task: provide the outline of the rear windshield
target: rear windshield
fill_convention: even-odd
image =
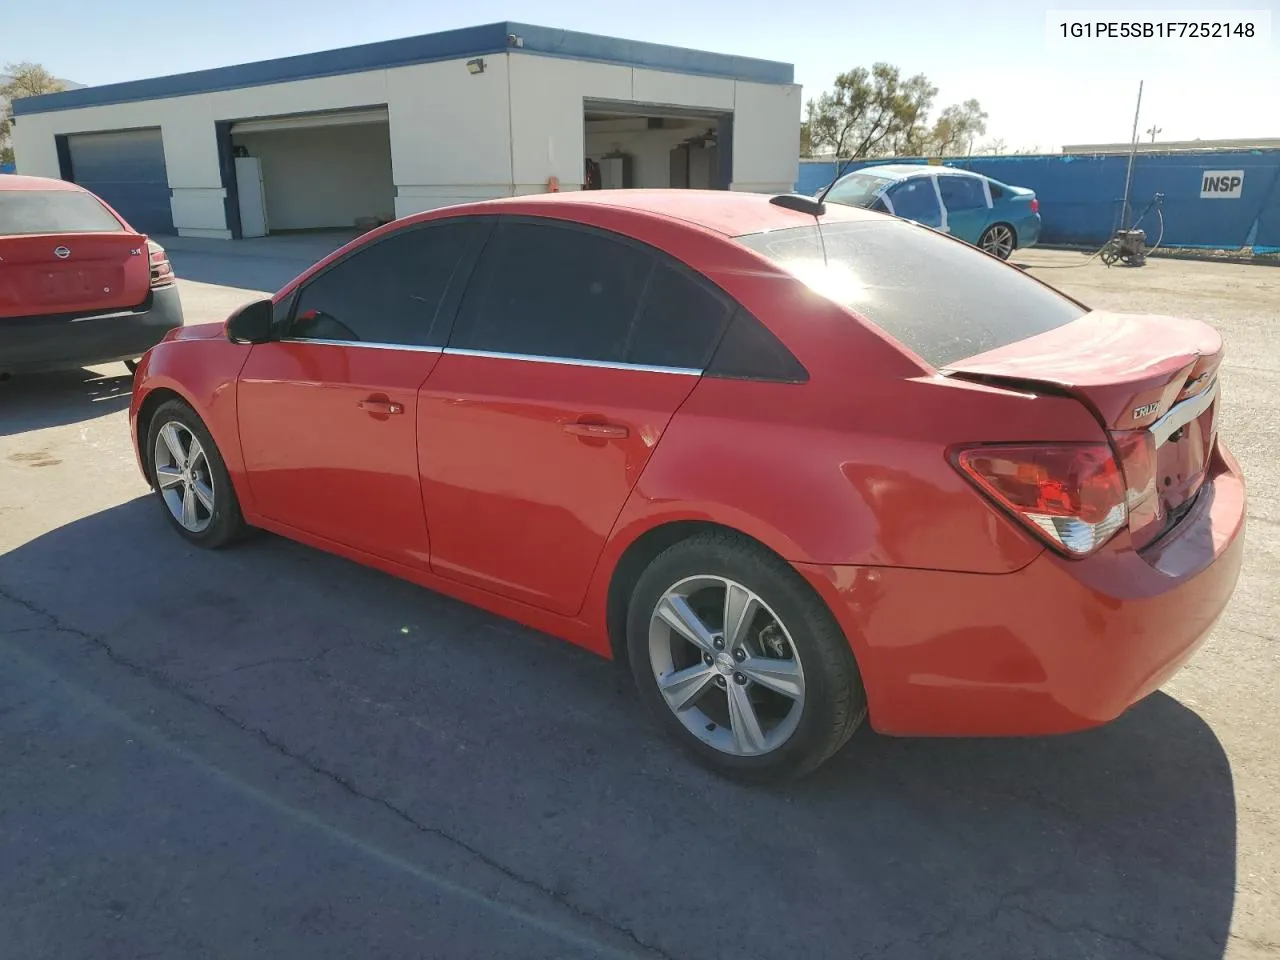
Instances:
[[[816,291],[852,309],[937,368],[1054,329],[1080,318],[1087,309],[999,260],[927,228],[897,220],[877,218],[869,221],[824,223],[819,234],[817,224],[737,237],[738,241],[780,265]]]
[[[49,234],[96,232],[122,232],[124,228],[99,201],[90,194],[67,190],[54,191],[0,190],[0,235]]]
[[[826,200],[853,206],[868,207],[885,187],[894,182],[889,179],[864,173],[852,173],[838,181],[826,196]]]

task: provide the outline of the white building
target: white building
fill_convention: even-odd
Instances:
[[[18,173],[73,179],[100,194],[141,231],[231,239],[273,231],[354,226],[359,219],[387,219],[473,199],[583,188],[589,166],[605,186],[688,186],[764,192],[788,192],[797,180],[801,96],[790,65],[510,23],[496,24],[178,75],[73,90],[16,101],[13,136]]]

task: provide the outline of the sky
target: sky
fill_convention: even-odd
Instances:
[[[986,141],[1001,139],[1009,149],[1057,150],[1069,143],[1127,142],[1131,135],[1139,80],[1144,83],[1139,129],[1158,127],[1157,140],[1280,137],[1280,9],[1280,0],[1118,2],[1117,9],[1157,12],[1161,20],[1259,19],[1257,10],[1269,15],[1273,36],[1248,42],[1154,41],[1133,50],[1117,39],[1055,40],[1049,28],[1062,10],[1089,11],[1085,19],[1124,19],[1117,10],[1095,13],[1104,3],[1073,0],[907,0],[902,4],[877,0],[646,0],[634,3],[570,3],[563,0],[470,0],[466,4],[439,0],[184,0],[154,8],[90,0],[59,0],[55,20],[30,13],[31,5],[0,2],[0,63],[31,59],[70,81],[94,85],[309,52],[484,23],[508,20],[793,63],[806,99],[830,87],[838,72],[884,60],[907,74],[924,73],[940,89],[935,110],[975,97],[989,114]]]

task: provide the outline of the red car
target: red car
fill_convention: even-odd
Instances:
[[[139,233],[97,196],[77,185],[61,180],[0,174],[0,375],[78,367],[122,360],[134,367],[134,362],[172,330],[183,325],[183,313],[172,269],[163,247]]]
[[[1217,436],[1219,335],[1197,321],[1097,313],[971,246],[888,215],[801,198],[714,192],[628,190],[554,194],[457,206],[400,220],[364,235],[223,325],[185,327],[148,353],[136,374],[130,419],[142,470],[176,531],[193,543],[216,548],[256,526],[353,559],[629,662],[643,698],[676,737],[718,770],[750,779],[802,774],[833,754],[863,720],[891,735],[1018,735],[1069,732],[1109,721],[1161,684],[1191,655],[1232,596],[1241,560],[1246,499],[1240,469]]]

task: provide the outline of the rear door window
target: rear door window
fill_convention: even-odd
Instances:
[[[76,190],[0,190],[0,236],[51,234],[124,232],[124,227],[93,195]]]
[[[986,255],[964,243],[899,220],[824,223],[802,227],[737,237],[738,241],[783,267],[816,291],[840,303],[892,336],[936,368],[1060,327],[1083,316],[1088,309],[1011,266]]]
[[[449,346],[456,348],[527,356],[624,363],[640,304],[656,260],[651,253],[600,232],[547,222],[501,220],[489,242],[459,312]]]
[[[985,210],[987,206],[986,198],[982,182],[972,177],[953,175],[939,175],[938,183],[943,202],[949,212],[956,212],[978,210]]]

